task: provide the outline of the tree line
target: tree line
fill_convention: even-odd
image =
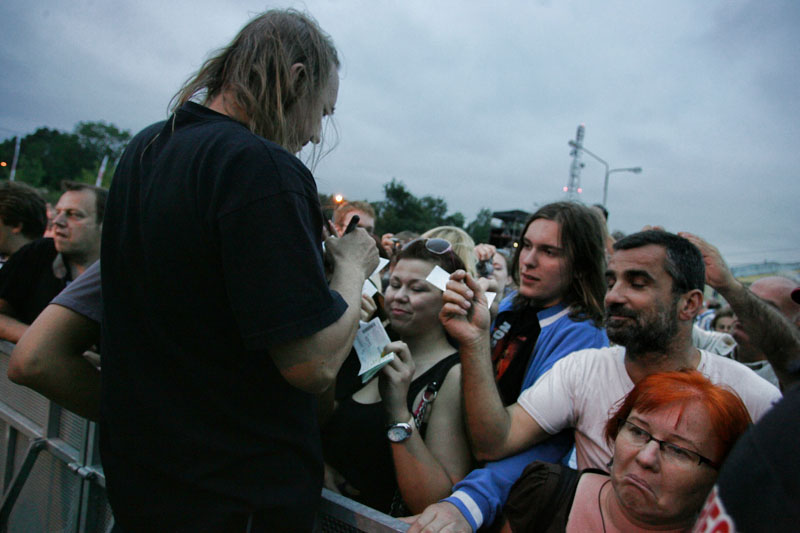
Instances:
[[[19,159],[17,163],[15,179],[40,189],[49,201],[54,202],[60,194],[60,182],[66,179],[94,184],[103,160],[107,156],[107,164],[101,185],[109,187],[118,158],[131,138],[131,132],[102,121],[84,121],[77,124],[71,133],[43,127],[21,139]],[[377,213],[376,230],[378,234],[408,230],[420,233],[437,226],[448,225],[464,229],[478,242],[488,242],[491,214],[490,209],[482,209],[473,221],[467,224],[464,215],[459,212],[449,213],[446,201],[440,197],[427,196],[418,197],[408,190],[402,181],[394,179],[384,185],[384,200],[371,202]],[[0,142],[0,161],[7,164],[0,167],[0,181],[9,179],[16,141],[12,138]],[[323,207],[332,208],[335,204],[330,196],[320,194]]]

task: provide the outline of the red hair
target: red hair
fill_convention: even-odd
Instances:
[[[751,423],[751,417],[740,397],[730,389],[714,384],[697,370],[683,370],[652,374],[639,381],[622,401],[620,406],[606,424],[605,433],[607,439],[612,442],[616,437],[621,424],[620,420],[626,420],[633,409],[645,413],[677,405],[684,407],[693,402],[699,402],[708,414],[708,422],[714,434],[719,440],[720,445],[718,462],[722,462],[739,437]]]

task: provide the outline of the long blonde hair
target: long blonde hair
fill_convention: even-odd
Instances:
[[[429,230],[422,234],[420,238],[439,238],[444,239],[450,242],[454,251],[463,262],[466,267],[466,271],[472,276],[477,279],[478,276],[476,271],[477,257],[474,250],[476,245],[474,241],[466,231],[454,226],[440,226]]]
[[[229,92],[234,101],[245,113],[248,128],[254,133],[288,148],[297,143],[297,134],[287,120],[287,113],[307,95],[320,97],[327,84],[332,70],[340,65],[337,52],[331,39],[310,16],[294,10],[269,10],[251,20],[229,45],[219,50],[203,64],[196,74],[189,78],[171,101],[172,112],[189,100],[200,99],[204,105],[223,92]],[[291,66],[298,63],[304,65],[303,74],[292,81]]]

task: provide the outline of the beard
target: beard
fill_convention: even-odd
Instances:
[[[605,307],[605,324],[608,337],[611,341],[626,348],[626,353],[633,356],[650,352],[656,352],[665,353],[676,335],[678,330],[678,323],[676,305],[679,297],[674,297],[670,306],[665,306],[658,302],[654,310],[636,311],[627,308],[621,304],[613,304]],[[618,317],[625,317],[628,319],[611,319],[612,315]]]

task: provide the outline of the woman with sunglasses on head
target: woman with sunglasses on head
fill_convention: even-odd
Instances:
[[[323,429],[323,449],[327,467],[326,486],[380,511],[398,516],[421,512],[428,505],[448,495],[453,484],[465,476],[473,464],[463,423],[459,356],[457,350],[448,339],[438,317],[442,304],[442,291],[425,280],[436,265],[449,272],[464,268],[464,264],[452,250],[449,242],[442,239],[418,239],[409,243],[394,256],[389,284],[385,292],[385,305],[393,332],[401,339],[389,344],[385,351],[394,353],[394,360],[382,369],[378,376],[353,394],[337,403],[329,421]]]
[[[591,469],[579,473],[560,465],[532,463],[513,487],[504,511],[507,520],[504,531],[576,532],[581,531],[686,531],[690,529],[717,477],[719,468],[736,441],[751,422],[747,409],[735,393],[713,384],[699,372],[691,370],[653,374],[640,381],[623,400],[606,425],[606,436],[614,449],[608,473]]]

